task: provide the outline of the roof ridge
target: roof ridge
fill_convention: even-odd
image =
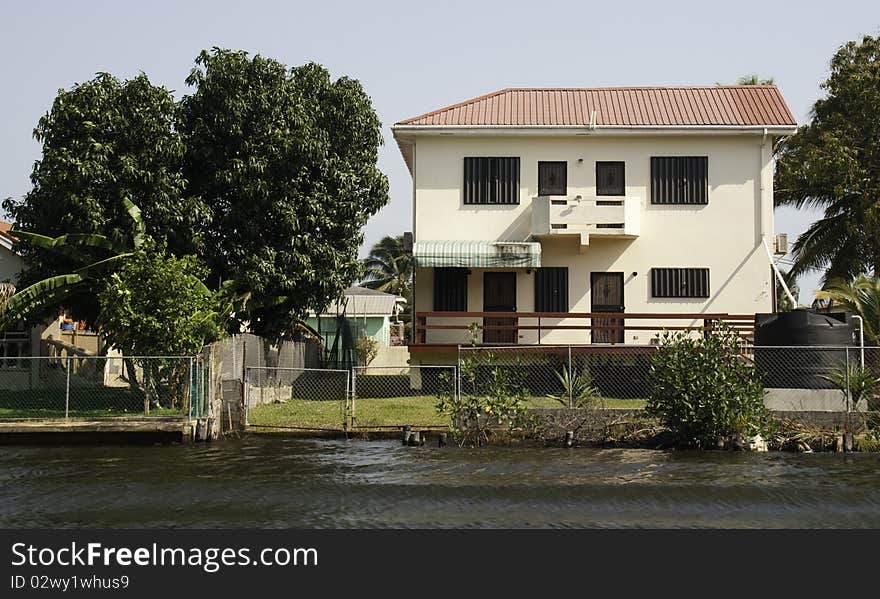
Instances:
[[[503,88],[503,89],[485,94],[463,101],[444,107],[440,108],[412,117],[400,121],[394,124],[396,125],[407,124],[407,123],[429,117],[434,115],[440,113],[491,98],[512,90],[514,88]]]
[[[635,126],[656,125],[666,126],[685,125],[771,125],[797,125],[795,119],[776,85],[736,85],[574,87],[549,88],[545,87],[509,87],[469,99],[397,122],[394,126],[441,126],[457,124],[538,125],[584,125],[586,117],[579,113],[590,105],[599,115],[599,126],[622,124]],[[664,114],[654,113],[661,109]]]
[[[487,94],[486,97],[504,92],[529,91],[589,91],[622,90],[677,89],[719,89],[742,88],[752,89],[771,88],[779,88],[775,84],[763,85],[723,84],[717,84],[713,85],[645,85],[639,86],[635,85],[615,86],[579,87],[513,87],[505,88],[493,94]],[[466,102],[479,99],[475,98]]]

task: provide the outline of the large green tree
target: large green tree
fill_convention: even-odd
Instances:
[[[125,199],[138,205],[150,234],[168,245],[174,252],[185,253],[198,249],[200,241],[196,225],[206,214],[197,198],[187,195],[180,167],[184,154],[184,142],[175,129],[176,105],[170,91],[152,84],[144,73],[126,82],[103,72],[91,80],[59,92],[47,114],[41,118],[33,134],[42,145],[42,157],[35,163],[31,176],[32,190],[21,199],[6,199],[4,207],[19,229],[38,232],[47,236],[100,234],[118,242],[134,235],[133,224],[124,204]],[[76,257],[36,244],[19,244],[28,265],[17,286],[22,288],[54,274],[70,272],[81,264]],[[94,319],[98,310],[95,294],[78,294],[70,298],[66,307],[74,317]]]
[[[797,276],[811,270],[825,270],[824,281],[835,279],[852,280],[857,274],[871,271],[880,275],[880,117],[880,37],[865,36],[860,43],[850,42],[841,47],[831,60],[831,74],[821,87],[827,94],[815,103],[810,123],[799,128],[796,134],[782,141],[778,148],[775,193],[777,205],[810,206],[825,210],[823,216],[809,227],[792,245],[794,263],[790,275]]]
[[[290,69],[276,60],[217,48],[201,52],[187,82],[195,91],[182,99],[181,127],[187,147],[184,172],[189,192],[207,205],[212,216],[202,227],[206,243],[202,255],[210,271],[209,282],[233,280],[241,292],[250,293],[248,320],[254,333],[276,338],[292,333],[296,319],[310,308],[319,309],[341,294],[361,273],[356,251],[362,240],[362,227],[388,200],[386,177],[376,168],[378,147],[382,142],[380,124],[366,93],[357,81],[344,77],[333,81],[325,68],[312,63]]]
[[[106,74],[60,93],[34,132],[44,150],[32,173],[33,190],[21,199],[3,202],[19,230],[40,232],[46,243],[19,244],[29,264],[18,283],[19,290],[54,276],[72,274],[101,254],[102,248],[84,248],[84,239],[97,235],[107,240],[105,250],[126,246],[136,232],[126,211],[126,202],[137,204],[142,212],[146,235],[177,258],[192,254],[207,266],[207,285],[248,301],[229,323],[246,323],[254,333],[279,338],[299,329],[299,318],[310,308],[320,308],[332,301],[361,274],[357,253],[365,221],[387,202],[387,180],[375,166],[381,138],[380,124],[367,95],[357,81],[344,77],[333,81],[325,68],[312,63],[290,69],[277,61],[218,48],[200,53],[187,83],[195,88],[177,104],[168,90],[152,85],[144,74],[124,82]],[[99,311],[100,282],[114,273],[116,265],[64,297],[60,306],[44,284],[37,299],[53,309],[65,308],[73,317],[94,321]],[[88,251],[67,252],[73,244]]]

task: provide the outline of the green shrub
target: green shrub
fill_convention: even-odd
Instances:
[[[651,392],[646,408],[648,414],[657,418],[675,434],[679,445],[704,448],[717,446],[719,441],[735,436],[750,436],[760,433],[766,434],[770,425],[770,415],[763,402],[763,385],[753,365],[741,355],[741,337],[730,329],[720,329],[707,336],[695,338],[683,333],[662,335],[660,347],[653,357],[649,373]]]
[[[442,390],[438,393],[437,412],[451,418],[450,430],[460,445],[483,445],[501,430],[509,434],[529,424],[530,417],[526,404],[528,392],[525,386],[525,372],[520,364],[502,366],[497,364],[495,356],[490,353],[477,352],[472,356],[460,360],[461,391],[457,394],[453,384],[441,384]],[[443,373],[440,381],[449,383],[450,373]]]
[[[853,410],[858,408],[863,399],[868,410],[877,410],[880,406],[877,397],[880,390],[880,379],[869,369],[863,368],[858,364],[853,364],[837,366],[830,374],[821,377],[834,384],[849,402],[849,409]]]
[[[555,400],[567,408],[596,408],[600,399],[600,393],[594,386],[589,369],[584,369],[579,373],[572,376],[568,368],[564,368],[560,371],[553,371],[562,388],[560,394],[548,394],[547,397]]]
[[[359,362],[361,366],[368,366],[376,357],[378,353],[378,342],[372,335],[359,338],[356,342],[355,347]]]

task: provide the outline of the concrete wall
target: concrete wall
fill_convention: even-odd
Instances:
[[[530,238],[531,198],[537,194],[537,164],[539,160],[563,160],[568,162],[568,196],[595,196],[595,161],[620,160],[625,162],[626,196],[640,198],[640,236],[632,240],[591,237],[590,245],[582,249],[576,237],[542,239],[542,265],[569,267],[569,311],[590,312],[590,272],[624,272],[626,310],[630,312],[709,312],[750,313],[771,311],[773,300],[771,269],[762,245],[762,235],[772,244],[773,228],[771,139],[756,135],[722,136],[637,136],[537,137],[421,136],[416,139],[414,240],[496,240],[523,241]],[[650,160],[651,156],[708,155],[709,175],[708,205],[650,205]],[[462,191],[464,156],[519,156],[521,160],[520,204],[516,205],[465,206]],[[707,299],[663,299],[650,297],[650,269],[654,267],[709,267],[711,297]],[[433,310],[433,272],[429,269],[416,269],[415,311]],[[533,276],[520,269],[517,276],[518,311],[531,311],[534,306]],[[469,282],[468,310],[482,311],[482,269],[473,269]],[[542,342],[585,343],[584,332],[556,332]],[[428,342],[463,341],[461,332],[430,331]],[[628,333],[627,343],[647,343],[653,333]],[[536,334],[523,333],[520,343],[535,342]]]

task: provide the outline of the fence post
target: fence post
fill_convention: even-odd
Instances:
[[[243,370],[241,387],[242,391],[242,399],[241,408],[244,413],[244,422],[246,427],[248,422],[249,406],[249,395],[250,391],[248,381],[250,370],[246,365]],[[262,389],[262,370],[258,368],[259,376],[259,384]],[[225,403],[221,396],[221,418],[222,416],[223,406]]]
[[[199,355],[195,360],[193,367],[193,400],[194,408],[190,417],[191,421],[193,413],[197,419],[198,418],[201,410],[201,402],[203,394],[202,387],[202,379],[203,375],[202,370],[202,365],[203,355]]]
[[[568,387],[569,403],[569,409],[573,408],[573,377],[574,375],[572,365],[572,355],[571,346],[569,345],[567,349],[568,351],[568,375],[569,383]]]
[[[195,374],[194,371],[194,361],[192,355],[189,358],[189,370],[187,394],[188,400],[188,419],[192,421],[193,406],[193,402],[195,398],[194,389]]]
[[[847,433],[850,429],[850,407],[851,403],[850,384],[850,365],[849,352],[848,348],[845,348],[845,370],[846,368],[845,377],[845,381],[846,391],[845,395],[846,401],[846,413]]]
[[[351,377],[345,377],[345,402],[342,408],[342,430],[348,433],[348,429],[354,427],[354,397],[357,392],[357,376],[355,367],[352,367],[350,371]]]
[[[65,405],[65,418],[69,418],[70,385],[71,359],[69,353],[66,357],[66,382]]]
[[[460,404],[462,395],[461,386],[461,347],[459,344],[457,347],[457,360],[455,369],[454,380],[455,389],[454,390],[456,399]]]

